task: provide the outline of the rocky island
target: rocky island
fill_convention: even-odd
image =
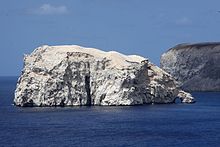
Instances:
[[[183,91],[179,88],[177,83],[172,76],[150,62],[146,58],[135,55],[131,55],[127,56],[114,51],[106,52],[92,48],[87,48],[75,45],[57,46],[49,46],[45,45],[37,48],[29,55],[25,55],[24,60],[24,68],[17,84],[14,101],[15,105],[20,106],[81,106],[85,105],[89,106],[94,105],[135,105],[157,103],[174,103],[176,98],[179,97],[182,102],[189,103],[194,102],[194,98],[190,94]]]
[[[179,83],[181,88],[187,91],[220,91],[220,43],[218,42],[210,42],[208,43],[185,44],[181,44],[174,47],[170,49],[165,53],[161,56],[161,68],[173,76]]]

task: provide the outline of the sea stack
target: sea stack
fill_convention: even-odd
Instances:
[[[24,60],[24,68],[17,84],[14,102],[16,106],[76,106],[107,105],[135,105],[157,103],[173,103],[178,96],[182,102],[189,103],[194,102],[194,98],[189,94],[183,91],[178,87],[174,78],[164,71],[150,62],[146,58],[135,55],[131,55],[127,56],[114,51],[106,52],[92,48],[87,48],[75,45],[57,46],[49,46],[45,45],[37,48],[29,55],[25,55]]]
[[[173,76],[179,83],[181,88],[187,91],[220,91],[220,43],[218,42],[210,42],[208,43],[185,44],[181,44],[174,47],[170,49],[165,53],[161,56],[161,68]]]

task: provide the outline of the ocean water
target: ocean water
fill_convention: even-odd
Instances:
[[[0,146],[31,146],[41,146],[86,146],[90,147],[95,146],[103,147],[112,146],[155,146],[162,147],[160,146],[198,147],[208,146],[219,147],[220,145],[220,93],[216,92],[206,93],[193,93],[193,95],[198,101],[194,104],[166,104],[154,105],[111,107],[74,107],[62,108],[58,107],[54,108],[23,108],[12,106],[14,90],[16,85],[17,77],[0,77]]]

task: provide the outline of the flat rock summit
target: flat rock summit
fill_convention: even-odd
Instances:
[[[57,46],[49,46],[45,45],[37,48],[29,55],[25,55],[24,60],[24,68],[20,77],[18,80],[17,87],[15,91],[15,96],[14,103],[18,106],[81,106],[85,105],[89,106],[94,105],[135,105],[157,103],[173,103],[178,96],[182,102],[189,103],[194,102],[194,98],[190,94],[183,91],[178,87],[177,83],[172,76],[150,62],[146,58],[135,55],[131,55],[127,56],[114,51],[106,52],[92,48],[87,48],[75,45]]]
[[[207,43],[185,44],[181,44],[174,47],[170,49],[165,53],[161,56],[161,68],[173,76],[179,83],[181,88],[182,88],[187,91],[220,91],[220,42],[209,42]]]

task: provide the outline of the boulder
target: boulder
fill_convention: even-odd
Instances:
[[[36,49],[29,55],[25,55],[24,60],[24,68],[17,84],[14,102],[16,106],[76,106],[107,105],[135,105],[157,103],[173,103],[181,90],[178,87],[175,80],[167,73],[148,61],[148,59],[135,55],[131,55],[127,56],[114,51],[106,52],[92,48],[87,48],[75,45],[61,46],[48,46],[44,45]],[[192,98],[187,95],[186,97],[182,98],[182,102],[195,102]]]
[[[174,47],[170,49],[165,53],[161,56],[161,68],[170,74],[178,81],[180,86],[183,90],[190,91],[220,91],[220,43],[216,42],[211,42],[213,43],[207,43],[185,44],[181,44]]]

